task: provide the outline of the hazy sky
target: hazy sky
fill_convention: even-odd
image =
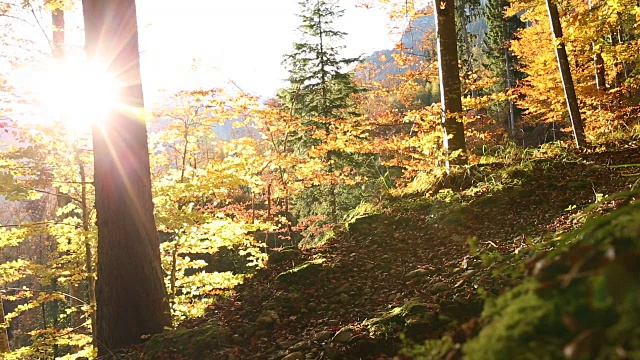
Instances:
[[[143,82],[147,107],[152,107],[171,93],[196,88],[229,87],[229,78],[246,92],[266,97],[272,97],[277,89],[285,85],[286,70],[281,64],[284,54],[291,52],[293,42],[299,40],[300,36],[296,29],[300,25],[298,0],[137,0],[138,19]],[[390,35],[388,15],[381,10],[358,8],[354,6],[359,0],[339,0],[340,5],[345,11],[345,16],[336,22],[335,28],[348,33],[342,44],[346,46],[343,56],[369,55],[374,51],[393,47],[400,35]],[[47,41],[39,24],[46,29],[50,26],[50,14],[42,9],[36,8],[38,22],[29,11],[23,10],[22,17],[27,21],[12,23],[17,32],[35,42],[33,46],[49,54]],[[66,43],[69,53],[82,51],[84,35],[81,10],[79,7],[66,13]],[[198,66],[197,71],[193,69],[194,59]],[[5,63],[0,62],[0,71]],[[17,51],[15,47],[6,51]]]
[[[293,42],[300,38],[296,30],[300,20],[295,16],[299,12],[298,0],[237,0],[231,1],[210,0],[137,0],[143,71],[143,79],[149,100],[153,101],[159,97],[155,89],[177,90],[192,87],[209,87],[224,84],[230,77],[245,91],[268,97],[274,94],[276,89],[282,86],[287,74],[281,63],[284,54],[291,51]],[[346,12],[345,16],[336,24],[336,28],[349,33],[344,42],[346,56],[369,54],[373,51],[392,47],[398,36],[389,36],[388,18],[382,11],[356,8],[354,0],[343,0],[339,2]],[[195,74],[191,68],[195,58],[199,63],[199,69]]]

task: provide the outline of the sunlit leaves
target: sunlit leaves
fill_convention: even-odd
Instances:
[[[581,102],[587,136],[593,141],[626,126],[629,120],[627,115],[635,107],[634,103],[622,101],[618,96],[619,92],[636,92],[632,79],[634,75],[628,72],[630,64],[635,63],[638,55],[638,43],[636,39],[638,31],[635,18],[632,14],[637,11],[639,5],[635,1],[623,0],[621,1],[571,1],[561,4],[561,19],[564,32],[564,40],[571,60],[572,72],[578,97]],[[544,4],[522,0],[512,2],[508,15],[523,11],[521,20],[530,22],[530,26],[520,31],[518,40],[511,42],[511,49],[522,61],[521,70],[528,75],[519,85],[517,90],[519,107],[526,109],[525,120],[532,121],[562,122],[566,117],[561,83],[553,52],[553,44],[549,27],[548,17]],[[606,74],[607,91],[596,89],[594,56],[598,53],[603,57]],[[606,105],[615,102],[615,106]]]

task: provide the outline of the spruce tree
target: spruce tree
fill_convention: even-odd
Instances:
[[[284,63],[288,68],[290,87],[280,92],[279,98],[294,115],[302,119],[304,126],[309,130],[298,135],[301,151],[323,143],[317,136],[312,138],[313,133],[324,133],[326,139],[331,135],[331,121],[337,119],[346,119],[352,115],[352,95],[360,91],[359,87],[355,85],[349,66],[361,60],[360,58],[345,58],[340,56],[340,50],[344,47],[338,44],[347,34],[334,28],[334,22],[344,14],[344,10],[339,8],[336,0],[304,0],[299,2],[301,10],[299,17],[302,24],[297,28],[301,36],[300,41],[293,44],[293,51],[285,56]],[[336,223],[338,219],[338,206],[336,196],[336,181],[328,185],[329,209],[331,220]],[[327,172],[332,173],[343,154],[336,150],[331,150],[326,154]]]
[[[515,38],[517,31],[525,26],[518,16],[505,17],[504,12],[510,4],[509,0],[487,0],[484,10],[484,14],[488,28],[484,42],[485,48],[485,66],[497,80],[491,92],[503,92],[515,87],[517,81],[523,78],[523,74],[517,70],[517,66],[518,60],[509,49],[509,42]],[[511,100],[501,105],[508,105],[508,119],[506,122],[508,129],[513,133],[515,126],[516,119],[519,115],[520,111]]]
[[[456,22],[456,26],[458,41],[457,40],[458,52],[458,57],[461,64],[461,71],[466,75],[475,71],[475,62],[473,56],[473,51],[475,47],[474,43],[478,36],[469,31],[469,25],[479,19],[482,14],[482,5],[480,0],[455,0]],[[474,97],[477,95],[475,91],[471,91],[471,96]]]

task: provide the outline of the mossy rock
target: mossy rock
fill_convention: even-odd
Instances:
[[[324,269],[323,263],[326,261],[323,259],[318,259],[316,260],[308,261],[294,268],[279,274],[276,278],[275,281],[279,283],[293,285],[314,281],[317,277]]]
[[[346,227],[349,232],[354,233],[363,234],[367,234],[373,231],[373,225],[381,221],[382,215],[380,214],[370,214],[372,215],[367,215],[356,218],[346,224]]]
[[[296,314],[300,312],[305,305],[305,301],[304,297],[300,294],[296,292],[280,292],[270,301],[265,305],[265,309],[284,310]]]
[[[503,312],[483,329],[481,335],[465,344],[464,350],[470,359],[503,359],[514,358],[531,359],[562,358],[562,351],[558,344],[552,345],[542,336],[536,336],[539,329],[539,324],[553,322],[553,316],[560,316],[553,303],[547,302],[535,295],[534,291],[536,284],[528,282],[527,286],[520,286],[508,292],[494,301],[489,301],[484,316],[488,317],[490,313],[499,309]]]
[[[269,254],[268,262],[271,264],[279,264],[285,262],[294,260],[300,255],[300,251],[296,248],[291,247],[287,247],[279,251],[274,251]]]
[[[509,201],[506,197],[498,195],[486,195],[477,199],[474,203],[474,205],[481,207],[491,207],[507,203]]]
[[[586,189],[592,186],[592,182],[590,181],[573,181],[567,183],[567,187],[572,190],[581,190]]]
[[[256,324],[257,328],[263,330],[272,328],[276,324],[280,323],[280,317],[276,311],[270,310],[264,310],[258,317],[256,320]]]
[[[529,266],[531,274],[522,284],[487,302],[481,320],[483,327],[478,335],[463,346],[465,359],[563,359],[606,359],[621,358],[640,359],[640,289],[640,228],[640,202],[637,201],[606,216],[593,218],[587,221],[583,228],[566,235],[550,253],[544,255]]]
[[[465,220],[463,214],[459,211],[456,210],[442,216],[438,222],[441,224],[445,225],[454,226],[461,226],[465,225]]]
[[[401,306],[395,307],[384,313],[379,317],[366,320],[362,325],[367,327],[373,336],[387,336],[390,332],[399,331],[415,330],[417,327],[424,328],[428,327],[437,319],[437,315],[433,305],[431,305],[416,301],[409,301]]]
[[[531,189],[527,189],[522,186],[515,186],[509,190],[508,193],[509,193],[507,197],[510,198],[514,197],[523,198],[527,198],[531,197],[536,193]]]
[[[214,350],[219,349],[227,345],[231,344],[233,335],[230,329],[214,324],[192,329],[179,329],[153,336],[146,344],[144,352],[144,358],[151,359],[159,358],[161,354],[179,354],[193,358],[200,358]]]

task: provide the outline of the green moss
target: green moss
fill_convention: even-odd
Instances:
[[[180,354],[194,358],[200,358],[213,350],[218,349],[231,343],[232,331],[219,325],[213,324],[193,329],[179,329],[154,336],[147,342],[144,353],[145,358],[151,359],[160,357],[161,354]]]
[[[375,336],[385,335],[393,330],[400,329],[408,325],[412,326],[419,325],[427,325],[435,320],[436,315],[429,305],[416,301],[409,301],[401,306],[395,307],[384,313],[379,317],[373,318],[363,322],[363,326],[369,327],[369,333]]]
[[[640,204],[635,202],[606,216],[589,220],[583,228],[570,234],[563,239],[563,243],[545,257],[531,265],[532,276],[525,279],[523,283],[494,300],[487,301],[482,317],[483,328],[477,337],[467,342],[463,348],[466,359],[565,359],[565,351],[571,351],[576,359],[604,359],[617,358],[621,352],[626,353],[628,358],[637,358],[640,353],[640,330],[637,325],[640,321],[640,269],[637,265],[640,261]]]
[[[447,336],[441,339],[429,340],[423,344],[417,345],[410,344],[404,348],[401,352],[402,355],[411,359],[445,359],[450,350],[454,348],[455,344],[451,338]]]
[[[549,345],[558,340],[549,333],[539,332],[553,327],[554,316],[558,316],[555,305],[538,297],[534,291],[539,284],[533,282],[529,282],[508,292],[494,301],[488,300],[483,315],[484,320],[490,319],[487,325],[476,338],[468,342],[463,348],[467,359],[512,359],[517,358],[530,359],[562,358],[561,347]],[[552,333],[557,333],[559,329],[554,329]]]
[[[640,202],[633,200],[638,198],[638,192],[616,196],[630,204],[607,215],[589,219],[582,228],[552,242],[546,243],[547,253],[538,255],[535,260],[527,263],[528,275],[520,284],[496,298],[487,299],[481,319],[481,329],[477,335],[462,345],[464,359],[563,359],[567,357],[574,359],[591,359],[640,358],[640,257]],[[448,338],[405,349],[404,353],[412,355],[414,359],[438,359],[452,354],[455,348]]]
[[[370,234],[373,230],[373,225],[380,222],[381,218],[381,214],[370,214],[368,215],[363,215],[352,219],[346,223],[346,227],[349,232],[354,233],[365,234],[363,235]]]
[[[276,282],[290,284],[290,285],[313,280],[324,268],[323,264],[325,261],[325,259],[316,259],[318,260],[308,261],[294,268],[279,274],[276,278]]]
[[[489,208],[495,206],[497,206],[503,204],[508,203],[509,199],[505,198],[504,196],[496,195],[487,195],[479,198],[474,202],[474,205],[481,207]]]
[[[269,255],[268,262],[271,264],[279,264],[287,261],[291,261],[295,259],[300,255],[300,250],[293,248],[286,248],[279,251],[274,251]]]

